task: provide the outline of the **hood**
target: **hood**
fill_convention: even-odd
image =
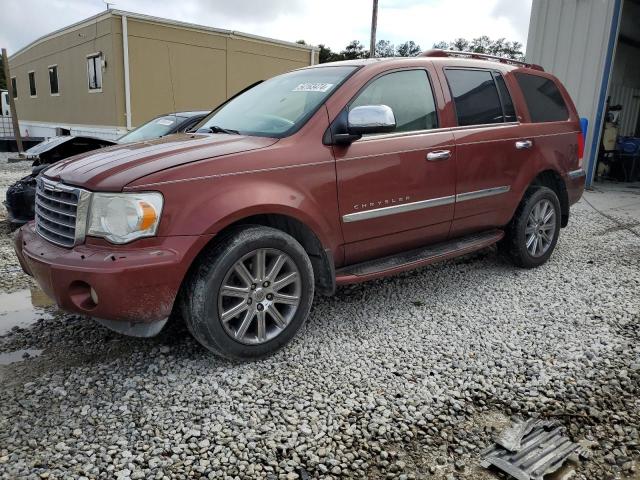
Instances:
[[[46,177],[71,185],[99,191],[119,191],[128,184],[140,178],[156,172],[195,161],[268,147],[278,141],[274,138],[220,134],[176,134],[158,139],[130,144],[117,145],[75,156],[56,163],[45,171]]]

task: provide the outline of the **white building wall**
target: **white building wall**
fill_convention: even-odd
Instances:
[[[607,56],[610,52],[610,40],[613,28],[617,38],[618,24],[617,18],[621,7],[621,0],[533,0],[532,11],[528,37],[526,56],[528,62],[542,65],[547,71],[557,76],[564,84],[573,99],[580,116],[589,119],[589,130],[585,145],[585,168],[594,169],[597,147],[593,148],[594,134],[599,138],[602,124],[602,118],[598,121],[603,75],[606,68]],[[609,75],[605,80],[605,89],[609,86]]]

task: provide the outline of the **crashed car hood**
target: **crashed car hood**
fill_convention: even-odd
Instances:
[[[100,191],[118,191],[128,184],[147,175],[173,167],[200,160],[268,147],[278,141],[274,138],[220,134],[177,134],[154,140],[130,144],[119,145],[75,156],[52,165],[44,174],[47,177],[67,184]]]

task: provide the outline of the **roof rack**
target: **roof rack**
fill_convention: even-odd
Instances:
[[[469,58],[496,61],[501,63],[529,68],[541,71],[545,71],[541,65],[527,63],[525,62],[493,55],[472,52],[449,50],[435,49],[431,49],[421,53],[419,56],[426,57],[454,57]]]

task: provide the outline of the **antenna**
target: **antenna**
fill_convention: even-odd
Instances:
[[[116,4],[114,2],[110,2],[106,0],[103,0],[103,2],[105,5],[107,10],[111,9],[112,6]]]

